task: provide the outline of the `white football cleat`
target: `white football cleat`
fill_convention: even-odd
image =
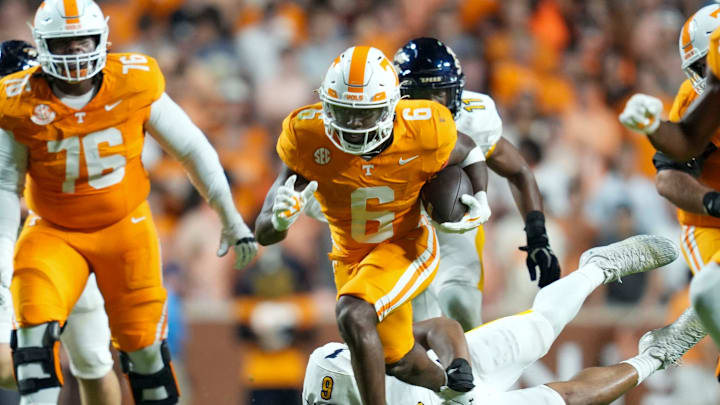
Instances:
[[[689,308],[676,320],[668,326],[650,331],[644,334],[639,341],[638,348],[640,354],[646,353],[662,363],[660,370],[672,365],[676,365],[684,354],[708,334],[707,333],[693,308]]]
[[[678,257],[679,253],[677,246],[668,238],[656,235],[637,235],[609,245],[590,249],[583,253],[579,263],[580,267],[589,264],[595,264],[602,270],[605,277],[604,284],[616,281],[621,281],[621,277],[637,273],[644,272],[663,266],[672,262]]]

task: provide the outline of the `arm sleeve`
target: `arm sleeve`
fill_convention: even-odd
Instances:
[[[0,285],[9,286],[12,275],[12,264],[14,247],[20,223],[20,197],[23,190],[27,164],[27,148],[15,140],[12,133],[0,129]]]
[[[229,184],[219,160],[218,155],[202,132],[191,120],[187,115],[167,94],[163,93],[151,106],[150,118],[147,123],[147,129],[164,150],[180,162],[187,172],[192,183],[198,191],[218,214],[224,225],[232,224],[239,215],[234,205]]]

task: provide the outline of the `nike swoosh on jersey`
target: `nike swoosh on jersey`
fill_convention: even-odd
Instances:
[[[415,155],[407,159],[400,158],[398,163],[400,164],[398,165],[404,165],[415,159],[419,157],[419,155]]]
[[[120,104],[123,100],[122,99],[112,104],[108,104],[104,106],[104,107],[106,111],[110,111]]]
[[[134,224],[136,224],[146,219],[146,218],[144,215],[143,217],[135,218],[136,217],[131,217],[131,222]]]

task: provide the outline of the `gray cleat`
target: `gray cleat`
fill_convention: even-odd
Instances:
[[[592,263],[601,268],[605,277],[604,284],[616,281],[621,281],[621,277],[654,269],[673,262],[679,254],[676,244],[666,237],[654,235],[637,235],[609,245],[590,249],[583,253],[580,259],[580,267]]]
[[[664,369],[669,366],[677,364],[685,353],[707,335],[707,334],[701,322],[692,308],[689,308],[676,320],[670,325],[650,331],[644,334],[639,341],[638,345],[639,353],[646,353],[663,363],[659,369]]]

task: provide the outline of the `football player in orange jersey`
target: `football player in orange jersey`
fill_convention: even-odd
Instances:
[[[91,275],[81,295],[68,318],[68,325],[59,338],[69,355],[71,373],[78,379],[82,404],[120,405],[121,400],[119,383],[116,375],[112,369],[113,363],[112,356],[109,349],[110,335],[107,316],[103,308],[104,303],[93,274]],[[17,387],[13,373],[13,365],[9,343],[12,329],[12,302],[8,295],[10,291],[0,285],[0,294],[3,298],[0,302],[0,387],[16,391]],[[11,40],[0,43],[0,77],[37,65],[37,52],[31,45],[23,41]],[[2,257],[1,261],[12,271],[12,257]],[[1,243],[13,243],[4,239]],[[12,250],[0,250],[1,254]]]
[[[663,109],[662,102],[657,98],[643,94],[636,94],[631,97],[619,119],[626,127],[646,134],[653,145],[673,161],[675,169],[687,164],[691,167],[704,163],[706,167],[699,169],[703,174],[707,171],[713,175],[701,177],[701,184],[690,177],[675,173],[674,181],[681,181],[681,184],[663,185],[663,192],[674,197],[680,207],[691,213],[717,216],[720,199],[715,190],[717,186],[714,151],[720,144],[720,64],[720,29],[716,20],[720,17],[720,6],[710,5],[698,11],[684,26],[680,38],[681,56],[685,62],[683,67],[690,79],[680,90],[673,106],[669,121],[662,121],[660,116]],[[693,306],[716,345],[720,349],[720,260],[720,247],[713,231],[705,232],[701,238],[696,227],[691,233],[688,229],[685,235],[684,252],[690,259],[695,274],[690,286],[690,295]],[[709,223],[714,219],[699,217]]]
[[[438,224],[439,228],[449,232],[464,232],[474,229],[487,220],[490,214],[485,193],[487,170],[482,152],[468,136],[457,134],[452,114],[446,107],[428,100],[400,100],[399,80],[391,62],[376,47],[356,46],[345,51],[332,63],[319,90],[321,103],[299,108],[286,117],[276,150],[285,165],[266,197],[262,212],[256,222],[256,236],[262,245],[279,242],[314,194],[331,229],[333,248],[329,256],[332,261],[338,295],[336,313],[339,329],[351,352],[353,367],[363,403],[377,405],[385,404],[384,372],[411,384],[423,386],[461,403],[467,402],[468,391],[473,387],[471,368],[467,355],[448,360],[442,369],[430,361],[413,337],[411,300],[425,289],[434,277],[439,262],[438,239],[418,200],[420,189],[429,178],[448,164],[463,167],[473,183],[474,195],[463,195],[460,200],[469,207],[467,214],[458,222]]]
[[[146,130],[155,137],[167,152],[181,161],[196,188],[218,213],[223,225],[218,255],[225,255],[231,246],[235,249],[238,267],[244,266],[257,252],[254,237],[233,204],[230,189],[214,149],[185,113],[164,92],[164,78],[153,58],[136,54],[107,54],[108,23],[98,5],[91,0],[46,0],[36,11],[33,30],[40,65],[8,76],[0,82],[0,225],[2,257],[11,257],[19,220],[19,201],[23,191],[31,213],[17,239],[13,263],[2,262],[1,287],[11,289],[18,326],[12,342],[15,371],[22,404],[56,404],[62,381],[58,360],[59,333],[92,271],[104,299],[114,344],[119,349],[136,404],[175,404],[179,396],[167,348],[166,295],[162,282],[159,242],[148,204],[149,181],[140,159]]]

